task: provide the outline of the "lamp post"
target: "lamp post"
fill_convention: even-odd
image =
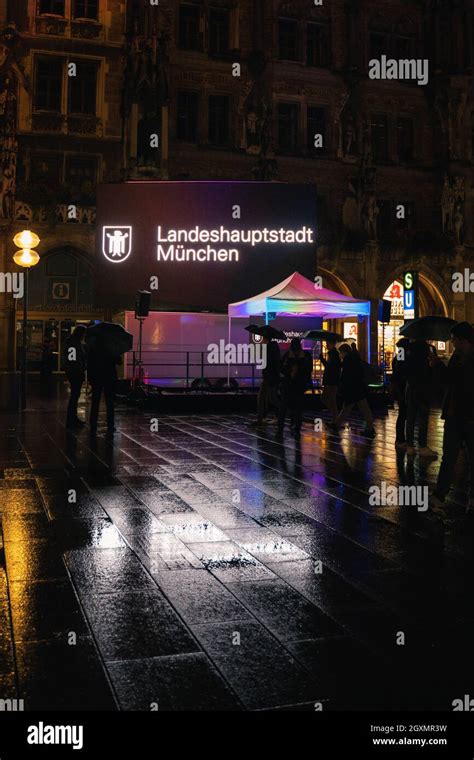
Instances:
[[[14,236],[13,241],[18,248],[13,257],[14,263],[25,269],[23,303],[23,333],[20,392],[20,406],[21,410],[26,409],[27,367],[27,326],[28,304],[28,273],[30,268],[34,266],[39,262],[40,258],[37,252],[33,249],[39,245],[40,239],[35,233],[29,230],[24,230]]]

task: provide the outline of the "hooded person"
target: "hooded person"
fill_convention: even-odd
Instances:
[[[445,388],[445,393],[441,416],[444,421],[443,452],[435,491],[431,501],[433,507],[443,513],[445,501],[453,481],[455,468],[461,448],[465,446],[468,462],[470,478],[470,488],[468,510],[474,510],[474,328],[467,322],[460,322],[451,329],[451,340],[455,350],[446,367],[438,358],[438,364],[442,369],[442,381]]]
[[[77,325],[65,342],[63,349],[63,366],[65,373],[70,385],[70,396],[67,411],[66,427],[71,429],[85,425],[85,422],[79,419],[77,411],[77,406],[85,378],[86,366],[87,362],[86,357],[86,351],[84,341],[87,328],[83,325]]]

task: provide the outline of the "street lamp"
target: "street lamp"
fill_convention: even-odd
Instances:
[[[14,236],[13,241],[18,248],[13,257],[14,263],[25,269],[23,307],[23,334],[20,395],[20,406],[21,410],[26,409],[27,362],[27,323],[28,301],[28,273],[30,268],[34,266],[39,262],[40,258],[37,252],[33,249],[39,245],[40,239],[35,233],[29,230],[24,230]]]

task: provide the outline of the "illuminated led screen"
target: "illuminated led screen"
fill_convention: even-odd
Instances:
[[[132,182],[102,185],[98,188],[97,211],[97,302],[117,308],[132,308],[137,290],[151,290],[153,309],[226,311],[228,304],[251,296],[270,288],[296,271],[312,279],[316,272],[316,190],[314,185],[252,182]]]

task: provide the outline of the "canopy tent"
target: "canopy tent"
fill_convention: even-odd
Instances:
[[[316,288],[315,283],[295,271],[291,276],[264,292],[239,302],[228,304],[228,318],[264,315],[268,322],[268,313],[274,313],[281,316],[313,316],[327,319],[370,316],[370,301],[356,299],[322,288]]]
[[[278,316],[313,316],[322,319],[349,318],[362,318],[367,317],[367,346],[370,360],[370,301],[357,299],[334,292],[324,288],[317,288],[313,282],[296,271],[292,275],[268,290],[247,299],[228,305],[228,341],[231,342],[231,318],[240,318],[261,315],[265,316],[265,323],[269,322],[269,314],[274,314]],[[228,371],[228,381],[230,376],[230,365]]]

